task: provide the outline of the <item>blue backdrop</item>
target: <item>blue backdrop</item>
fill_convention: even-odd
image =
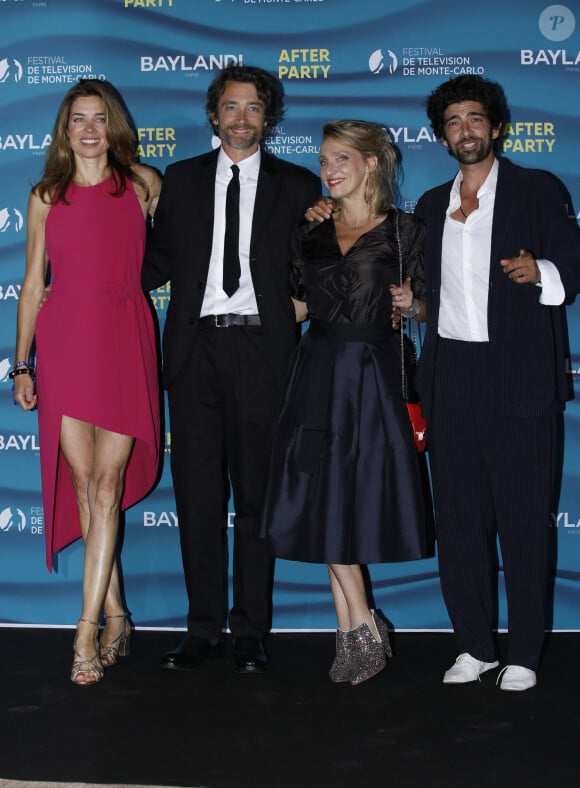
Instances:
[[[81,544],[76,543],[61,553],[53,576],[45,570],[37,418],[13,407],[8,374],[12,367],[18,293],[24,270],[26,205],[30,188],[40,175],[56,112],[65,91],[80,77],[111,80],[123,94],[138,126],[142,161],[163,170],[171,161],[195,155],[215,144],[204,116],[205,90],[219,68],[233,61],[262,67],[279,76],[286,92],[286,116],[266,143],[273,153],[316,170],[321,124],[343,116],[377,121],[388,127],[403,156],[402,208],[410,212],[425,189],[452,176],[455,164],[434,139],[424,112],[423,100],[440,82],[463,73],[475,73],[501,82],[507,94],[513,116],[504,141],[505,153],[518,164],[548,169],[560,177],[571,191],[570,216],[580,203],[579,117],[580,47],[580,5],[578,0],[551,6],[543,0],[494,0],[470,6],[464,14],[452,0],[87,0],[76,4],[66,0],[0,0],[0,623],[72,624],[80,611]],[[183,626],[186,609],[174,502],[167,461],[159,487],[144,501],[127,512],[123,562],[129,605],[138,626]],[[579,402],[567,407],[565,472],[560,507],[554,522],[559,549],[555,594],[554,629],[579,629],[580,573]],[[445,629],[449,623],[439,590],[436,559],[405,564],[371,566],[376,602],[399,629]],[[335,627],[325,568],[279,561],[276,573],[274,628],[331,628]],[[580,311],[576,304],[568,309],[576,386],[580,376]],[[169,296],[169,286],[152,293],[162,327]],[[505,626],[504,594],[500,594],[500,625]],[[172,446],[166,435],[166,461]]]

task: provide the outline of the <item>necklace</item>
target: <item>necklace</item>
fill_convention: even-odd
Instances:
[[[470,213],[466,213],[463,209],[461,199],[460,202],[459,209],[461,213],[465,220],[470,216],[473,211],[478,209],[479,205],[479,203],[475,206],[476,207],[468,212]]]
[[[363,226],[367,224],[370,220],[370,217],[367,217],[367,218],[360,222],[352,224],[348,222],[347,222],[342,218],[338,220],[345,225],[350,229],[353,230],[358,229]]]

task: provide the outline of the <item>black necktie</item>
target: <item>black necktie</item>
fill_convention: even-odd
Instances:
[[[239,248],[239,196],[240,192],[239,169],[238,165],[231,165],[233,175],[227,187],[226,200],[226,222],[224,244],[223,267],[223,289],[230,298],[235,293],[239,286],[240,273]]]

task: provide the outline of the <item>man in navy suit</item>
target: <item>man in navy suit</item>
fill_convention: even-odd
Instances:
[[[442,680],[448,685],[477,681],[481,674],[498,666],[492,627],[496,611],[496,534],[500,543],[508,606],[509,652],[499,679],[501,690],[521,691],[533,687],[544,638],[548,599],[552,512],[556,512],[561,458],[564,401],[572,397],[565,306],[580,289],[580,248],[576,223],[570,223],[561,182],[546,172],[518,167],[495,156],[507,110],[500,85],[469,74],[441,84],[427,100],[427,111],[434,133],[460,165],[456,178],[426,193],[419,201],[415,212],[426,224],[427,331],[418,371],[421,400],[429,425],[429,451],[436,513],[440,578],[445,601],[454,629],[459,655]]]
[[[282,113],[280,83],[259,68],[232,65],[220,72],[208,89],[206,111],[212,127],[221,140],[220,149],[168,166],[144,263],[143,284],[148,291],[171,279],[171,295],[163,338],[163,373],[168,396],[172,445],[171,464],[188,601],[187,635],[177,648],[163,656],[162,667],[187,671],[221,650],[222,630],[227,619],[234,638],[234,667],[239,673],[262,672],[268,667],[263,641],[271,625],[273,562],[258,534],[262,498],[266,483],[271,433],[288,364],[299,334],[288,284],[291,232],[320,192],[320,180],[310,171],[271,156],[260,144]],[[233,606],[227,616],[227,516],[230,482],[234,500]],[[239,179],[237,207],[230,211],[230,181]],[[226,215],[235,217],[235,241],[230,243],[226,234]],[[235,260],[234,273],[224,270],[225,251],[233,249]]]

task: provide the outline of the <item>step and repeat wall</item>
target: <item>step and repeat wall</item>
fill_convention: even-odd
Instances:
[[[45,569],[37,416],[13,407],[9,373],[12,368],[17,307],[25,260],[26,208],[30,187],[40,176],[58,105],[67,89],[79,78],[108,79],[122,92],[138,129],[140,160],[163,171],[173,161],[202,153],[216,144],[204,115],[206,89],[220,68],[232,62],[259,66],[278,76],[285,90],[286,115],[266,142],[270,152],[316,171],[322,123],[346,116],[376,121],[387,127],[403,158],[400,208],[410,212],[424,190],[453,176],[454,162],[432,135],[424,110],[424,99],[441,81],[470,72],[502,83],[513,114],[503,142],[504,154],[520,165],[548,169],[562,179],[570,192],[569,216],[578,218],[580,202],[580,2],[570,0],[564,5],[550,5],[544,0],[491,0],[462,9],[450,0],[71,0],[0,0],[0,623],[67,625],[79,615],[82,547],[79,541],[60,553],[53,575]],[[169,469],[172,436],[166,433],[163,476],[154,492],[126,513],[123,564],[128,603],[137,626],[182,627],[186,610],[176,514]],[[567,406],[565,466],[560,508],[553,521],[558,549],[553,625],[555,629],[580,629],[580,399]],[[414,563],[370,566],[376,603],[399,629],[446,629],[450,626],[439,589],[436,558]],[[322,629],[335,627],[325,567],[277,561],[273,622],[276,629]],[[580,379],[580,303],[568,307],[575,386]],[[169,285],[151,293],[162,329],[170,294]],[[506,627],[504,590],[500,594],[500,627]]]

